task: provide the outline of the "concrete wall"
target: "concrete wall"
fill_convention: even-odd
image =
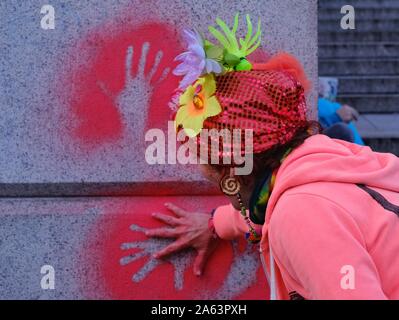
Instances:
[[[163,80],[162,73],[174,67],[173,58],[182,50],[178,32],[184,25],[204,30],[218,16],[230,22],[235,12],[250,13],[253,19],[262,18],[263,38],[262,47],[270,53],[285,50],[296,55],[303,63],[310,79],[316,84],[317,72],[317,6],[315,0],[245,1],[136,1],[58,1],[20,1],[6,0],[0,2],[0,197],[0,298],[207,298],[266,298],[268,290],[255,252],[241,243],[227,243],[220,247],[203,278],[196,279],[191,272],[192,253],[186,253],[159,264],[151,260],[147,253],[163,245],[162,241],[146,240],[141,230],[158,224],[149,217],[150,212],[163,210],[164,201],[176,201],[189,209],[208,210],[227,201],[197,173],[195,166],[177,165],[148,165],[144,158],[145,151],[144,132],[151,127],[166,130],[166,122],[172,113],[167,104],[179,79],[168,73]],[[46,264],[54,266],[56,273],[56,290],[44,291],[40,288],[40,267]],[[40,7],[50,3],[55,9],[55,30],[42,30]],[[151,78],[151,66],[159,51],[163,57]],[[308,99],[314,109],[316,96],[314,90]],[[223,265],[220,272],[213,272],[212,266]],[[141,250],[143,254],[124,258]]]

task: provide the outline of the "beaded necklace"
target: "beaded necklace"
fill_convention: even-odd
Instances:
[[[265,215],[268,201],[270,197],[276,181],[276,178],[279,167],[277,167],[270,175],[270,171],[254,191],[251,197],[249,211],[249,218],[246,214],[246,209],[243,203],[240,195],[238,193],[238,200],[241,208],[240,213],[244,218],[249,228],[249,232],[245,233],[245,238],[250,242],[254,244],[258,243],[261,239],[261,234],[258,234],[251,224],[251,220],[252,221],[257,224],[263,224],[265,220]],[[289,148],[284,154],[280,160],[280,165],[293,149]]]

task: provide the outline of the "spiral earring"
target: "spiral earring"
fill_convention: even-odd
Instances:
[[[220,183],[219,183],[221,191],[226,195],[231,196],[237,195],[239,193],[241,186],[238,180],[233,176],[229,175],[225,175],[220,181]]]

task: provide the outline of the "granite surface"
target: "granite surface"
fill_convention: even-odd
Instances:
[[[148,129],[158,128],[166,132],[166,121],[172,113],[167,104],[178,80],[170,75],[174,56],[180,52],[179,30],[186,26],[204,30],[218,16],[230,23],[235,13],[249,13],[254,21],[261,17],[263,33],[262,48],[270,55],[282,49],[296,55],[301,61],[315,88],[317,83],[317,0],[188,1],[184,0],[142,0],[34,1],[5,0],[0,3],[0,299],[192,299],[268,299],[268,289],[257,252],[239,242],[224,242],[209,263],[209,268],[202,278],[196,278],[191,271],[193,252],[184,252],[162,262],[151,259],[151,253],[166,245],[168,241],[146,239],[143,234],[144,229],[160,226],[149,214],[155,211],[167,212],[163,206],[164,201],[171,201],[193,211],[207,211],[227,201],[224,197],[208,196],[219,192],[201,177],[195,165],[161,164],[149,165],[145,158],[146,143],[143,136]],[[55,30],[41,30],[42,4],[51,4],[55,10]],[[40,269],[45,265],[53,266],[55,274],[55,290],[42,290]],[[313,111],[310,116],[315,117],[316,93],[313,89],[308,100]],[[245,26],[241,24],[239,32],[244,33]]]
[[[202,31],[213,24],[216,16],[223,17],[229,24],[236,12],[249,13],[254,20],[261,18],[263,31],[262,46],[270,55],[282,49],[294,54],[300,59],[313,83],[317,84],[317,32],[316,1],[303,0],[255,1],[140,1],[136,0],[120,1],[50,1],[55,10],[55,30],[41,30],[40,2],[7,0],[0,3],[0,113],[0,195],[46,195],[97,194],[103,190],[102,185],[128,186],[121,194],[144,192],[139,186],[141,182],[204,182],[194,166],[164,164],[148,165],[144,157],[146,147],[143,136],[143,131],[153,126],[163,129],[170,113],[167,105],[157,106],[155,112],[148,112],[151,98],[163,99],[162,95],[171,94],[170,89],[159,89],[136,76],[131,86],[124,84],[124,73],[114,69],[123,65],[128,54],[126,49],[131,37],[133,45],[148,38],[150,55],[164,45],[168,45],[178,38],[178,31],[184,27],[194,27]],[[174,32],[161,34],[156,30],[136,31],[150,21],[171,26]],[[167,60],[165,51],[161,67],[170,67],[173,59]],[[106,85],[116,96],[114,101],[108,101]],[[316,95],[314,90],[309,98],[310,105],[314,108]],[[173,192],[184,193],[186,187],[177,188]],[[242,17],[240,32],[245,32],[245,25]],[[33,184],[37,184],[36,192],[28,191]],[[136,58],[142,48],[135,46]],[[175,53],[178,49],[171,48],[171,56]],[[177,79],[167,78],[170,83]]]

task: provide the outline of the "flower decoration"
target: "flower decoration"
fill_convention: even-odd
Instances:
[[[252,64],[245,58],[250,54],[260,45],[261,27],[259,20],[255,35],[253,35],[253,27],[249,15],[246,15],[247,31],[246,37],[237,39],[236,33],[238,28],[239,14],[235,14],[234,23],[232,29],[227,26],[225,22],[218,18],[216,20],[217,25],[220,27],[221,31],[213,27],[209,27],[210,32],[219,43],[215,44],[201,36],[197,31],[187,30],[183,30],[183,37],[188,47],[188,51],[182,53],[174,59],[181,62],[173,72],[175,75],[184,76],[179,85],[179,90],[184,92],[180,95],[179,102],[179,107],[175,119],[175,125],[176,129],[181,125],[185,130],[186,134],[191,137],[195,137],[200,131],[206,118],[220,113],[222,109],[215,95],[216,87],[215,75],[222,74],[226,72],[252,70]]]
[[[217,25],[220,27],[224,34],[213,26],[209,26],[210,33],[218,40],[225,50],[223,59],[223,63],[227,68],[231,68],[238,71],[251,70],[253,65],[245,58],[259,47],[261,39],[261,24],[258,20],[257,31],[253,37],[253,26],[249,15],[246,15],[247,29],[247,33],[245,37],[237,40],[236,34],[238,27],[239,14],[235,14],[233,27],[231,31],[224,21],[218,18],[216,20]]]
[[[207,56],[205,50],[204,41],[198,32],[189,30],[183,30],[183,37],[188,45],[188,51],[187,51],[179,55],[174,59],[181,62],[173,72],[177,76],[184,75],[184,77],[178,87],[183,90],[199,78],[202,74],[213,72],[217,74],[222,72],[222,66],[215,60]]]
[[[221,106],[215,95],[216,87],[216,83],[213,74],[208,74],[203,77],[200,77],[194,84],[189,86],[179,99],[180,107],[177,112],[175,119],[175,126],[176,130],[180,125],[184,128],[186,134],[190,137],[196,137],[202,129],[204,120],[209,117],[219,114],[222,110]]]

